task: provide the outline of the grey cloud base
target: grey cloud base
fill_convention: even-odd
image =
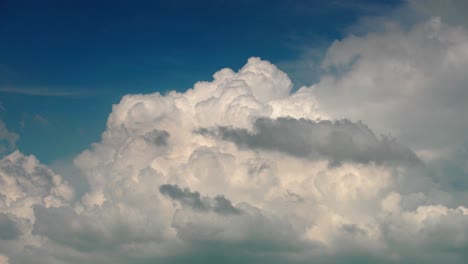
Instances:
[[[254,121],[253,132],[243,129],[228,127],[220,127],[212,129],[202,128],[194,131],[199,134],[214,136],[224,140],[230,141],[242,148],[268,150],[286,153],[297,157],[316,160],[323,159],[328,159],[332,165],[338,165],[344,162],[368,163],[372,162],[378,164],[390,163],[417,164],[421,162],[417,156],[412,150],[389,137],[383,136],[379,139],[363,122],[355,123],[348,120],[332,121],[325,120],[321,121],[313,121],[304,119],[280,118],[276,120],[261,118]]]

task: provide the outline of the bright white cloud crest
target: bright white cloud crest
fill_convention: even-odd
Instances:
[[[90,191],[73,201],[73,187],[33,158],[15,152],[0,160],[0,263],[135,263],[230,262],[335,263],[345,260],[386,263],[441,262],[462,263],[467,259],[468,235],[468,210],[464,192],[451,194],[429,175],[428,158],[414,153],[444,153],[443,145],[460,146],[466,138],[460,132],[468,131],[467,108],[462,101],[467,98],[468,34],[466,29],[446,26],[437,17],[406,32],[400,30],[363,37],[350,37],[332,45],[323,64],[330,72],[317,84],[294,91],[287,75],[270,63],[257,58],[250,58],[245,66],[237,72],[227,69],[217,71],[212,82],[200,82],[184,93],[126,95],[114,106],[101,141],[79,155],[74,161],[88,181]],[[402,139],[405,144],[388,136],[380,136],[372,131],[373,127]],[[437,129],[423,134],[424,129]],[[448,131],[440,136],[442,127]]]

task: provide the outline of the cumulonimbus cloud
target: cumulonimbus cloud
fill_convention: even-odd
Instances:
[[[443,185],[432,163],[445,152],[441,145],[455,146],[465,138],[456,130],[466,131],[466,109],[459,98],[467,98],[462,86],[468,61],[468,34],[465,29],[445,25],[436,18],[406,31],[398,30],[360,37],[349,37],[332,45],[323,64],[324,68],[333,69],[316,84],[293,91],[289,77],[274,65],[258,58],[250,58],[240,70],[223,69],[215,73],[212,81],[196,83],[189,91],[124,96],[119,104],[114,105],[101,140],[80,154],[74,161],[89,183],[89,191],[75,199],[72,186],[32,156],[26,156],[17,151],[0,159],[0,261],[11,263],[203,263],[210,262],[237,263],[346,263],[350,261],[388,263],[465,263],[468,231],[467,191]],[[431,102],[431,111],[419,104],[423,99]],[[456,165],[464,165],[465,156],[460,156]],[[446,138],[438,134],[447,129]],[[417,137],[424,129],[432,129]],[[392,136],[376,136],[383,132]]]

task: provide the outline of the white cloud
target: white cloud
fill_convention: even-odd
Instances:
[[[467,139],[463,132],[467,131],[466,80],[468,34],[464,28],[448,26],[436,18],[406,31],[398,29],[362,37],[350,37],[332,44],[322,65],[331,71],[315,85],[292,92],[289,77],[269,62],[252,57],[238,72],[225,68],[214,74],[213,81],[196,83],[194,88],[182,93],[127,95],[114,106],[101,140],[76,158],[75,163],[87,180],[90,190],[74,201],[72,187],[59,176],[30,156],[25,156],[17,151],[0,160],[0,229],[0,237],[0,253],[11,263],[196,263],[200,262],[249,263],[306,263],[312,260],[318,263],[357,261],[361,263],[466,263],[467,256],[464,250],[468,245],[468,210],[465,190],[454,191],[440,185],[432,175],[432,164],[424,164],[410,148],[386,137],[378,137],[372,129],[391,134],[412,146],[418,153],[437,152],[445,145],[456,146]],[[463,155],[457,163],[464,173],[465,159]]]
[[[33,225],[36,219],[33,210],[35,206],[55,207],[67,205],[73,197],[73,189],[58,175],[42,164],[33,156],[25,156],[18,151],[16,151],[0,159],[0,182],[1,186],[0,191],[0,227],[2,235],[0,235],[0,254],[6,254],[3,261],[13,263],[16,258],[24,254],[28,247],[41,247],[43,239],[32,234]]]
[[[330,48],[322,65],[330,70],[330,74],[322,77],[321,81],[310,88],[304,88],[314,90],[321,107],[334,118],[346,117],[355,120],[364,120],[370,127],[375,129],[380,133],[390,133],[419,150],[439,150],[447,146],[454,147],[464,143],[468,126],[468,109],[465,102],[468,95],[466,70],[468,66],[468,31],[463,27],[454,27],[444,24],[440,18],[434,17],[428,21],[418,25],[407,31],[396,29],[389,32],[371,34],[361,37],[349,37],[334,43]]]

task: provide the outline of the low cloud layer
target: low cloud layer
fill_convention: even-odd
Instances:
[[[468,191],[462,184],[468,175],[466,148],[468,125],[467,98],[468,34],[466,28],[447,25],[437,17],[407,29],[392,28],[385,32],[345,38],[331,45],[322,64],[327,73],[316,84],[293,91],[290,78],[274,65],[259,58],[250,58],[240,70],[223,69],[215,73],[212,81],[199,82],[185,92],[172,91],[166,94],[126,95],[114,106],[101,139],[75,158],[74,163],[86,180],[89,187],[83,195],[75,195],[75,187],[36,159],[16,151],[0,158],[0,263],[58,263],[63,264],[86,263],[122,264],[137,263],[369,263],[466,263],[468,242]],[[0,137],[11,148],[16,139],[0,122]]]

